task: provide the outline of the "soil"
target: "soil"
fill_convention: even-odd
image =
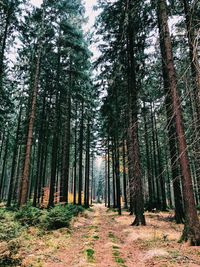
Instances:
[[[173,214],[168,212],[164,213],[146,213],[147,226],[138,226],[140,227],[130,226],[134,218],[124,211],[122,216],[118,216],[117,211],[109,210],[100,204],[92,206],[92,211],[87,211],[84,216],[76,218],[69,229],[64,228],[44,235],[40,233],[34,233],[35,229],[30,230],[30,235],[34,236],[31,240],[29,237],[26,244],[29,247],[21,251],[25,259],[21,265],[25,267],[88,267],[92,266],[101,267],[149,267],[153,266],[172,267],[170,266],[191,267],[200,266],[200,247],[192,247],[185,243],[178,243],[184,226],[175,224],[172,218]]]

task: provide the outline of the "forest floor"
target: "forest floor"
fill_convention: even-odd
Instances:
[[[47,233],[43,234],[38,232],[37,228],[30,228],[26,238],[24,238],[23,245],[19,252],[24,259],[21,266],[26,267],[88,267],[92,266],[101,267],[129,267],[174,266],[186,266],[191,267],[200,266],[200,251],[199,247],[190,247],[188,244],[178,243],[182,230],[182,226],[176,225],[172,219],[173,214],[169,213],[146,213],[147,226],[134,227],[130,226],[133,219],[127,212],[123,212],[123,216],[118,216],[117,212],[106,209],[101,203],[93,206],[91,210],[74,219],[71,225],[70,229],[65,228]]]

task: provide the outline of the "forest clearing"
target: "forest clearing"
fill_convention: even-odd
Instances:
[[[86,267],[179,266],[200,266],[200,88],[200,0],[194,0],[39,0],[0,0],[0,266],[45,267]]]

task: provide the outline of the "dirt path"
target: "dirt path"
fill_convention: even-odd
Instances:
[[[46,258],[42,266],[49,267],[88,267],[92,266],[101,267],[143,267],[160,266],[164,267],[179,266],[191,267],[200,266],[200,253],[199,248],[191,248],[185,245],[181,245],[177,243],[179,237],[182,229],[174,223],[166,220],[165,215],[147,214],[147,220],[148,226],[144,227],[130,227],[132,219],[126,212],[122,216],[118,216],[116,212],[109,211],[102,205],[94,205],[93,211],[87,212],[85,217],[80,217],[73,223],[70,235],[66,238],[62,239],[62,245],[56,250],[54,254]]]

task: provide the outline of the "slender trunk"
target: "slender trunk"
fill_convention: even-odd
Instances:
[[[61,56],[60,51],[61,53],[60,42],[60,31],[59,34],[59,39],[57,59],[57,64],[56,83],[56,88],[55,111],[54,121],[53,138],[52,144],[51,163],[51,169],[50,188],[48,204],[48,207],[53,207],[54,205],[54,197],[56,184],[57,168],[58,150],[59,142],[59,138],[60,118],[60,87],[59,89],[60,81],[60,70],[61,60]]]
[[[0,185],[0,200],[2,200],[3,194],[3,193],[4,189],[3,191],[4,182],[5,168],[7,159],[8,151],[9,140],[9,136],[7,133],[5,148],[3,160],[2,171],[1,170]]]
[[[91,205],[92,205],[94,197],[95,197],[95,193],[93,192],[95,184],[94,186],[94,156],[92,151],[92,159],[91,174],[91,203],[90,201]]]
[[[156,205],[157,209],[161,210],[160,190],[160,183],[158,169],[157,163],[156,150],[156,140],[155,136],[154,119],[153,106],[151,102],[151,118],[152,134],[153,151],[153,155],[154,171],[155,177],[156,193]]]
[[[138,88],[136,80],[136,73],[135,52],[134,54],[135,46],[135,33],[134,24],[132,20],[132,15],[131,13],[134,7],[134,2],[131,0],[129,2],[129,18],[128,33],[127,31],[128,37],[128,45],[127,49],[128,53],[128,95],[129,101],[128,105],[129,123],[128,130],[129,142],[129,146],[130,146],[128,150],[130,162],[130,187],[134,194],[134,203],[135,219],[132,225],[141,225],[139,224],[146,225],[144,214],[144,204],[143,193],[142,176],[140,162],[139,152],[138,133]]]
[[[143,102],[143,112],[144,126],[144,130],[146,150],[146,154],[147,170],[148,188],[149,198],[148,209],[150,212],[153,208],[153,189],[152,180],[151,169],[150,158],[149,147],[148,134],[148,130],[146,114],[147,108],[146,110],[145,102]]]
[[[90,125],[88,120],[87,127],[86,148],[86,152],[85,169],[85,191],[84,206],[87,208],[89,208],[89,191],[90,183],[89,185],[90,173]]]
[[[3,148],[4,146],[5,137],[6,133],[5,129],[4,128],[3,135],[1,141],[0,154],[0,160],[1,162]]]
[[[70,142],[71,122],[71,94],[72,93],[68,92],[67,101],[67,107],[66,111],[67,117],[66,121],[64,125],[64,139],[63,146],[62,165],[61,177],[60,194],[60,202],[68,203],[68,197],[69,177],[69,170],[70,150]],[[71,86],[71,82],[70,80],[70,84]]]
[[[105,202],[105,207],[107,207],[107,200],[108,194],[107,196],[108,190],[107,191],[108,187],[108,183],[107,185],[108,179],[107,164],[107,156],[105,151],[105,170],[104,174],[105,172],[104,178],[105,176],[105,183],[103,184],[105,184],[104,188]]]
[[[108,203],[108,208],[110,208],[110,151],[109,136],[108,139],[108,143],[107,147],[108,145],[107,150],[108,148],[107,153],[107,189],[108,187],[107,191]]]
[[[162,157],[161,153],[160,146],[158,138],[158,133],[156,119],[154,116],[154,122],[155,134],[157,150],[158,160],[159,177],[160,182],[160,186],[162,199],[162,203],[161,208],[162,206],[162,211],[166,211],[167,207],[166,198],[166,189],[165,180],[163,176],[164,174],[164,172],[162,164]]]
[[[128,208],[127,195],[127,186],[126,171],[126,143],[124,138],[123,141],[123,185],[124,201],[124,208],[126,209]]]
[[[18,148],[19,138],[21,122],[22,108],[21,106],[20,108],[18,120],[18,123],[15,137],[15,141],[13,151],[12,162],[11,173],[9,187],[8,192],[7,207],[10,207],[13,194],[13,186],[14,178],[16,170],[17,160]]]
[[[116,186],[115,171],[115,154],[114,147],[114,143],[112,140],[112,179],[113,185],[112,183],[113,187],[113,208],[116,208]]]
[[[117,204],[118,214],[121,215],[121,190],[120,179],[119,158],[119,147],[118,140],[115,140],[115,168],[116,184],[116,200]]]
[[[83,174],[82,162],[83,156],[83,139],[84,123],[84,100],[82,100],[81,111],[81,117],[80,128],[79,145],[79,180],[78,197],[78,204],[81,205],[82,205],[82,190]]]
[[[30,116],[29,119],[28,130],[26,140],[26,145],[25,158],[23,166],[23,170],[21,182],[19,198],[19,205],[22,206],[26,203],[28,195],[29,181],[30,164],[31,158],[31,151],[33,135],[33,131],[35,119],[36,107],[36,103],[38,91],[39,76],[40,68],[41,52],[41,48],[39,48],[36,65],[35,78],[34,82],[32,99]],[[39,46],[41,45],[40,43]]]
[[[76,102],[76,109],[75,107],[76,111],[75,124],[74,142],[74,181],[73,196],[73,203],[76,204],[76,197],[77,191],[76,193],[77,189],[76,191],[77,185],[77,108],[78,110],[77,104],[77,100]]]

